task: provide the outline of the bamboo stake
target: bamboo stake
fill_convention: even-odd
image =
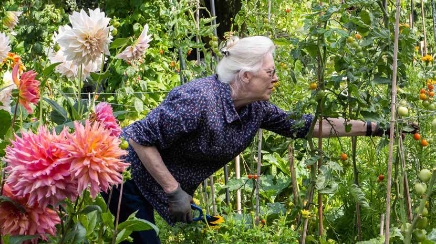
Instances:
[[[236,193],[237,193],[236,200],[237,208],[237,212],[238,214],[242,214],[241,194],[241,190],[239,188]],[[240,179],[240,157],[238,154],[235,159],[235,169],[236,179]]]
[[[200,7],[200,0],[197,0],[196,3],[196,26],[197,30],[196,39],[196,43],[199,44],[200,42],[199,34],[200,26]],[[201,60],[200,59],[200,49],[198,48],[196,48],[197,60],[197,64],[200,64]]]
[[[211,190],[212,209],[213,215],[217,215],[217,208],[216,204],[215,191],[213,175],[212,174],[209,178]]]
[[[424,4],[423,0],[421,0],[421,11],[423,27],[423,56],[427,55],[427,47],[426,30],[425,18],[424,9]]]
[[[385,214],[381,214],[380,221],[380,236],[383,236],[384,230],[384,226]]]
[[[319,234],[321,236],[323,236],[323,194],[319,192],[318,193],[318,214],[319,224],[318,222]],[[322,152],[321,154],[323,146],[322,145],[322,132],[323,128],[322,123],[323,119],[321,114],[319,122],[319,132],[318,145],[318,149],[320,153],[320,157],[318,161],[318,170],[320,169],[323,163]]]
[[[414,0],[411,0],[410,3],[410,7],[411,11],[409,17],[410,28],[413,29],[414,25],[414,18],[413,14],[414,10]]]
[[[432,0],[432,10],[433,26],[433,30],[434,32],[432,33],[435,33],[434,36],[435,45],[436,43],[436,5],[434,0]]]
[[[298,185],[297,181],[297,177],[294,162],[294,149],[292,145],[289,145],[288,148],[288,157],[290,164],[290,169],[292,186],[293,194],[293,202],[295,206],[299,206],[301,202],[299,198]]]
[[[404,191],[405,201],[407,209],[407,217],[409,222],[411,222],[413,218],[413,214],[412,210],[411,201],[409,190],[408,179],[407,175],[406,166],[405,160],[403,152],[403,143],[402,138],[403,137],[399,136],[399,151],[402,168],[403,177]]]
[[[396,106],[397,84],[397,69],[398,49],[399,27],[400,11],[401,9],[400,0],[396,0],[396,8],[395,23],[394,34],[393,67],[392,85],[391,98],[391,108],[390,131],[389,153],[388,164],[388,174],[387,185],[386,208],[385,235],[385,243],[389,244],[390,218],[391,188],[392,176],[393,153],[394,147],[394,140],[396,112]]]
[[[262,151],[262,129],[259,129],[258,132],[258,151],[257,170],[256,189],[256,217],[255,221],[257,226],[259,223],[260,217],[259,219],[260,211],[260,193],[259,195],[260,182],[261,176],[260,178],[261,172],[261,168],[262,154],[261,149]]]

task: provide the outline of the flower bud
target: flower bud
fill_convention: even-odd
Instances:
[[[5,16],[3,20],[3,24],[7,27],[12,30],[18,23],[18,17],[23,13],[20,11],[6,11]]]

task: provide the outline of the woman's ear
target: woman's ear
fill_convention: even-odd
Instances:
[[[243,72],[242,79],[243,82],[245,83],[249,83],[251,79],[252,75],[253,76],[251,72],[245,71],[247,72]]]

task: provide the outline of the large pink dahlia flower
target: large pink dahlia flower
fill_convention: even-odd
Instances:
[[[21,235],[40,235],[40,238],[47,240],[45,234],[55,235],[56,229],[55,225],[60,223],[60,219],[57,213],[53,210],[49,208],[42,208],[38,206],[32,206],[27,205],[28,200],[27,197],[18,197],[13,194],[11,189],[8,184],[5,184],[3,188],[3,194],[11,199],[14,202],[6,201],[0,202],[0,232],[3,236],[8,234],[12,236]],[[29,242],[36,244],[39,238],[35,238]]]
[[[111,136],[111,132],[107,130],[99,123],[95,123],[91,124],[90,120],[86,120],[85,125],[75,121],[75,132],[68,135],[67,142],[58,144],[58,146],[69,153],[69,156],[61,160],[71,165],[71,172],[78,181],[78,191],[82,192],[89,187],[91,195],[93,198],[101,191],[107,191],[111,185],[119,184],[123,182],[122,173],[130,164],[124,162],[119,158],[126,154],[125,150],[120,149],[119,145],[121,140],[117,137]]]
[[[113,136],[118,137],[121,133],[121,128],[118,123],[115,117],[114,117],[112,108],[109,103],[105,102],[102,102],[95,106],[95,113],[92,113],[91,116],[90,120],[92,123],[96,121],[97,122],[101,123],[104,128],[110,131],[111,136]]]
[[[54,206],[67,198],[74,201],[78,195],[77,188],[77,181],[73,179],[70,171],[70,165],[66,162],[59,160],[68,157],[68,153],[58,148],[55,144],[64,142],[66,139],[67,131],[63,130],[60,135],[52,134],[42,125],[36,134],[29,132],[23,132],[21,138],[16,136],[15,141],[12,141],[12,146],[7,146],[5,160],[9,164],[6,168],[6,172],[8,176],[6,181],[10,186],[14,194],[18,196],[24,196],[28,195],[28,205],[32,206],[38,205],[45,208],[48,204]]]

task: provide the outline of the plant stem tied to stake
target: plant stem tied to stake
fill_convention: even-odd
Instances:
[[[397,68],[398,48],[399,28],[400,8],[401,10],[400,0],[397,0],[396,3],[395,27],[394,30],[394,42],[393,65],[392,85],[391,98],[391,110],[390,131],[389,154],[388,163],[388,167],[387,174],[388,172],[387,186],[386,209],[385,234],[385,243],[389,244],[390,220],[390,197],[391,193],[392,171],[393,154],[394,144],[394,140],[396,112],[396,106],[397,84]]]

